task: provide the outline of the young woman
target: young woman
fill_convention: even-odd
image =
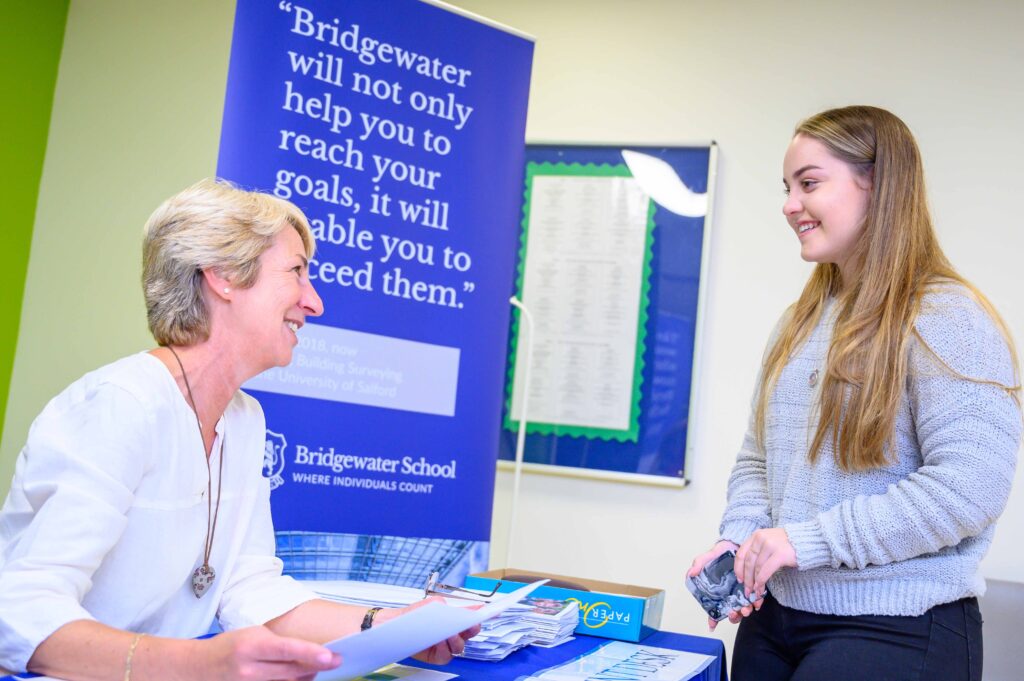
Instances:
[[[928,212],[920,154],[909,128],[893,114],[874,107],[854,106],[822,112],[799,124],[783,161],[784,213],[806,260],[818,263],[802,293],[780,321],[768,345],[754,400],[750,426],[731,476],[719,543],[693,561],[691,576],[724,551],[736,550],[735,572],[748,593],[769,593],[755,605],[732,614],[729,620],[740,623],[733,656],[733,681],[791,679],[981,679],[981,620],[976,597],[985,591],[978,569],[1010,491],[1022,429],[1017,357],[1005,326],[987,299],[954,271],[938,245]]]

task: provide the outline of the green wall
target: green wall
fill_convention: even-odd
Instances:
[[[4,419],[19,330],[23,295],[38,195],[45,153],[56,79],[68,9],[68,0],[35,0],[29,3],[11,2],[0,5],[0,90],[3,94],[0,118],[0,205],[4,206],[4,224],[0,232],[0,372],[0,437],[3,433]]]
[[[14,364],[0,450],[0,499],[6,496],[16,460],[31,423],[50,399],[85,373],[118,358],[154,346],[147,328],[141,286],[141,230],[147,218],[162,200],[199,179],[215,173],[234,13],[234,0],[176,0],[169,2],[126,0],[73,0],[69,7],[53,103],[46,154],[39,191]]]

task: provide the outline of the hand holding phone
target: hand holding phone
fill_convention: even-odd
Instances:
[[[716,621],[720,621],[728,617],[729,613],[754,604],[755,600],[760,600],[767,592],[762,593],[759,597],[753,600],[747,598],[744,593],[744,586],[740,584],[734,571],[735,551],[729,550],[707,563],[695,577],[687,577],[686,582],[687,588],[711,618]]]

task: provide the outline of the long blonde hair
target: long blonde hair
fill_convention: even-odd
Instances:
[[[822,112],[800,123],[794,133],[815,138],[872,185],[862,232],[850,260],[851,281],[842,281],[838,266],[818,263],[765,359],[755,411],[755,432],[763,448],[768,398],[790,357],[816,326],[829,296],[836,296],[837,313],[820,392],[820,419],[807,457],[815,463],[826,438],[830,438],[837,464],[845,471],[866,470],[889,464],[889,448],[908,370],[908,350],[923,295],[930,285],[955,282],[967,288],[1000,329],[1008,345],[1016,373],[1018,359],[1007,328],[989,301],[954,270],[938,244],[927,205],[920,151],[909,128],[891,112],[868,106],[853,106]],[[1020,385],[1003,386],[1020,404]]]

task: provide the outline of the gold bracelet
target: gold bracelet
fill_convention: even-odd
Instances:
[[[135,653],[137,645],[145,634],[143,633],[137,633],[134,637],[131,643],[126,659],[125,668],[124,681],[130,681],[131,677],[133,657]]]

